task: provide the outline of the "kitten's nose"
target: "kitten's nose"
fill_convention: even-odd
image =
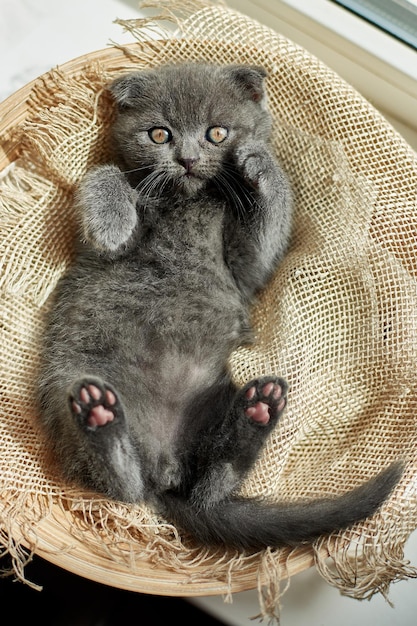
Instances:
[[[183,166],[188,174],[190,173],[194,165],[198,160],[198,158],[180,158],[182,159],[178,159],[179,164]]]

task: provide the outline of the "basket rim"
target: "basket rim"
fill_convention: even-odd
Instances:
[[[28,103],[33,87],[41,81],[47,82],[52,71],[57,70],[71,77],[76,75],[95,62],[105,63],[107,69],[114,71],[121,70],[126,67],[126,54],[122,48],[110,47],[93,51],[76,57],[64,63],[54,67],[33,79],[3,100],[0,104],[0,134],[5,136],[5,140],[0,145],[0,173],[18,157],[19,145],[14,141],[8,139],[8,134],[17,126],[25,121],[30,111]],[[167,40],[155,40],[152,44],[156,51],[167,43]],[[124,45],[124,49],[141,47],[139,41]]]
[[[104,585],[140,593],[176,597],[188,597],[222,595],[252,590],[265,582],[256,565],[243,571],[235,569],[230,581],[223,582],[213,577],[212,581],[205,578],[210,567],[210,560],[204,562],[204,566],[200,565],[193,566],[193,570],[188,572],[177,572],[144,559],[135,558],[134,568],[94,550],[89,543],[83,542],[71,532],[70,519],[57,504],[52,504],[50,515],[42,520],[36,528],[37,543],[35,547],[29,546],[19,529],[19,521],[15,525],[14,539],[19,538],[21,544],[43,559],[74,574]],[[291,550],[289,554],[286,550],[278,562],[284,578],[289,578],[310,568],[315,564],[317,556],[309,544]],[[327,558],[329,553],[327,548],[321,545],[316,551],[320,558]],[[0,512],[3,507],[0,500]],[[200,576],[204,570],[204,579]],[[217,559],[213,558],[213,566]]]

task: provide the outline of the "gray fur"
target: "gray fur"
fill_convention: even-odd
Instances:
[[[269,505],[234,495],[253,464],[285,406],[286,382],[274,375],[250,381],[240,390],[233,384],[227,367],[231,351],[250,339],[249,307],[275,271],[287,248],[291,226],[291,194],[288,182],[269,145],[271,119],[267,110],[263,68],[240,66],[187,65],[161,68],[120,77],[109,86],[120,111],[112,131],[117,163],[96,167],[85,178],[78,192],[81,239],[76,262],[59,284],[47,329],[39,385],[41,421],[65,478],[124,502],[146,502],[202,542],[248,548],[299,543],[344,527],[373,513],[390,493],[402,470],[397,464],[356,490],[338,499],[288,505]],[[168,136],[168,143],[155,143],[148,132],[158,127],[157,137]],[[211,143],[218,130],[229,135],[220,143]],[[98,426],[97,415],[106,422]]]

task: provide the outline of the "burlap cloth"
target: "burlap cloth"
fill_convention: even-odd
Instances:
[[[75,535],[115,561],[129,562],[133,576],[136,558],[147,559],[174,572],[188,572],[191,581],[196,567],[199,580],[216,578],[233,588],[233,577],[247,568],[264,588],[260,598],[262,615],[273,615],[279,596],[279,582],[288,550],[270,550],[251,556],[221,550],[210,552],[193,543],[147,509],[108,502],[64,484],[48,454],[36,423],[34,388],[43,323],[49,297],[60,275],[71,261],[76,231],[72,206],[74,186],[91,165],[108,160],[107,132],[114,108],[103,86],[119,72],[172,62],[195,61],[262,64],[268,71],[269,104],[275,120],[273,139],[276,152],[292,182],[295,198],[295,224],[289,253],[253,314],[256,336],[255,346],[236,352],[231,360],[235,378],[242,382],[262,373],[278,373],[288,380],[290,387],[288,409],[243,490],[272,500],[338,494],[356,486],[401,456],[407,461],[405,477],[380,513],[349,531],[317,541],[313,547],[319,572],[343,592],[360,599],[381,591],[386,596],[391,581],[416,575],[416,570],[404,560],[403,545],[417,525],[417,286],[417,156],[402,138],[362,96],[311,54],[274,32],[220,4],[190,2],[182,6],[176,33],[168,29],[163,40],[153,42],[146,20],[123,23],[138,39],[112,61],[103,53],[74,73],[57,70],[37,80],[27,104],[28,116],[2,139],[18,145],[19,157],[1,178],[0,305],[0,547],[12,556],[14,573],[23,579],[26,550],[36,550],[38,525],[57,507],[65,511]]]

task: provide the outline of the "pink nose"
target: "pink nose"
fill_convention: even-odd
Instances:
[[[186,158],[182,159],[177,160],[185,169],[187,173],[190,173],[194,165],[197,161],[199,159],[195,158]]]

